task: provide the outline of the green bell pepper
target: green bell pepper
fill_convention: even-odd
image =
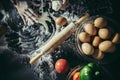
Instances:
[[[93,63],[90,63],[88,64],[81,69],[80,72],[80,80],[99,80],[100,76],[100,71],[98,65],[97,65]]]

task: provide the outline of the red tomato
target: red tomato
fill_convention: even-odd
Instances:
[[[69,69],[69,65],[67,60],[65,59],[61,59],[57,60],[57,62],[55,64],[55,68],[58,73],[66,73]]]
[[[73,76],[73,80],[80,80],[80,75],[79,77],[80,73],[81,72],[76,72]]]

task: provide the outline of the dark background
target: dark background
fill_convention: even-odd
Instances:
[[[120,80],[120,61],[119,63],[120,59],[120,58],[114,62],[109,64],[110,65],[105,65],[107,69],[111,72],[115,79],[116,80]],[[113,9],[114,10],[113,13],[114,14],[108,15],[109,16],[115,20],[119,23],[120,23],[120,1],[118,0],[111,0]],[[120,32],[120,28],[119,26],[119,30]],[[119,53],[120,53],[120,52],[119,51]]]
[[[114,80],[120,80],[120,61],[119,63],[120,59],[119,57],[117,60],[111,63],[104,65],[103,65],[107,70],[108,68],[108,70],[112,75],[114,78]],[[11,79],[7,76],[11,76],[9,75],[13,73],[10,72],[13,72],[14,74],[14,70],[16,73],[16,69],[17,71],[20,67],[21,69],[22,64],[21,66],[19,62],[18,64],[17,58],[15,64],[17,64],[17,66],[16,66],[9,64],[5,66],[7,67],[3,66],[3,67],[0,66],[0,77],[8,77],[8,80],[13,80]],[[105,16],[108,16],[115,20],[119,23],[120,23],[120,1],[118,0],[111,0],[113,9],[113,14],[107,15]],[[0,62],[3,62],[3,64],[1,63],[0,65],[3,65],[4,63],[7,64],[7,61],[6,63],[4,59],[3,61],[0,61]],[[29,80],[34,80],[31,78],[32,76],[31,77],[29,76],[30,77]],[[4,80],[6,79],[0,79],[0,80]],[[19,80],[23,80],[25,79],[21,79]],[[120,29],[120,27],[117,28]],[[2,60],[1,58],[0,60]],[[16,80],[18,80],[17,78]],[[9,55],[8,56],[9,58]],[[9,66],[10,65],[12,66]],[[2,73],[3,72],[5,73]]]
[[[113,14],[109,15],[111,17],[116,20],[120,23],[120,1],[118,0],[111,0],[112,5],[113,9]]]

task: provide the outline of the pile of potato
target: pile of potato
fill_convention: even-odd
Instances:
[[[109,53],[114,53],[116,49],[116,44],[119,44],[120,42],[120,33],[113,33],[111,28],[110,27],[109,25],[108,27],[108,23],[103,17],[99,17],[94,20],[94,21],[86,23],[81,27],[83,27],[83,31],[80,32],[77,36],[81,43],[82,43],[81,45],[81,49],[83,53],[83,54],[87,55],[91,55],[94,58],[98,60],[102,59],[104,56],[104,54]]]

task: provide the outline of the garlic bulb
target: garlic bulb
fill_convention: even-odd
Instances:
[[[52,9],[56,11],[59,11],[62,6],[62,0],[54,0],[56,1],[53,0],[52,3]]]

